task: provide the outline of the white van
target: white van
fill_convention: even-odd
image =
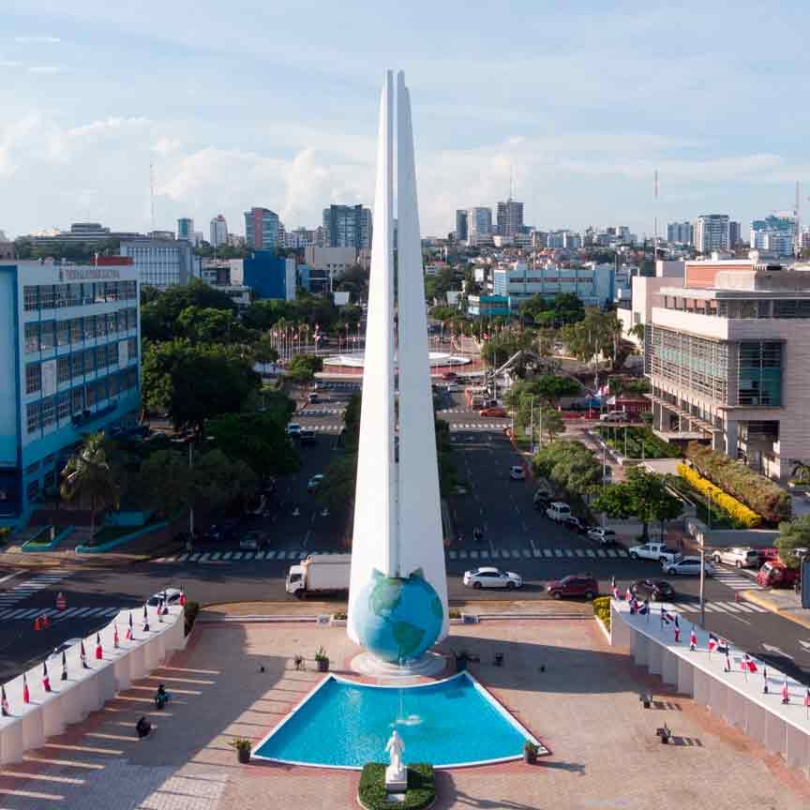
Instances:
[[[552,502],[549,507],[545,510],[546,516],[553,521],[558,522],[565,522],[572,514],[570,506],[563,502]]]

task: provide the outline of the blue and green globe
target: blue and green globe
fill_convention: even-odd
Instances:
[[[442,629],[444,615],[441,601],[435,590],[423,577],[421,570],[414,572],[406,579],[386,576],[374,569],[371,579],[358,595],[354,608],[356,612],[355,624],[361,644],[379,658],[390,663],[405,661],[419,657],[435,643]]]

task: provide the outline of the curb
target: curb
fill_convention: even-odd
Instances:
[[[753,603],[779,616],[805,628],[810,630],[810,619],[806,619],[802,617],[794,615],[788,610],[780,609],[776,603],[764,597],[760,596],[756,591],[746,590],[741,592],[743,599]]]

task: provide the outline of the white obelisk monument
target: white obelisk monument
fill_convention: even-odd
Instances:
[[[424,281],[417,204],[414,152],[409,94],[400,71],[395,96],[391,71],[386,76],[381,98],[372,251],[353,538],[348,620],[348,636],[368,649],[361,668],[374,669],[373,663],[423,671],[431,667],[427,650],[448,634],[447,592],[432,395],[429,365]],[[397,257],[395,262],[393,232],[394,214],[398,219]]]

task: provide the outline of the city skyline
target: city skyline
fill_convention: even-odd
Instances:
[[[274,209],[288,227],[318,225],[324,206],[366,204],[372,198],[374,121],[369,112],[385,59],[395,44],[420,101],[414,112],[426,123],[417,143],[423,235],[442,235],[453,230],[455,209],[494,205],[508,196],[511,171],[515,198],[525,203],[524,222],[546,229],[623,221],[637,234],[653,235],[653,171],[660,172],[659,225],[720,211],[745,224],[767,212],[792,208],[796,179],[810,185],[810,168],[802,153],[803,107],[793,109],[790,122],[766,114],[775,99],[797,97],[805,57],[800,38],[809,14],[779,2],[769,13],[772,26],[780,31],[780,50],[767,55],[768,72],[748,55],[762,52],[757,34],[737,4],[675,15],[663,7],[634,12],[626,6],[608,13],[587,2],[570,11],[520,4],[502,12],[499,26],[487,26],[476,14],[461,15],[453,6],[374,15],[371,4],[360,4],[356,14],[368,47],[361,55],[333,38],[340,9],[319,10],[305,30],[293,24],[302,7],[279,1],[270,10],[244,0],[226,9],[206,2],[124,10],[92,0],[65,7],[50,0],[9,4],[0,41],[0,74],[9,88],[0,120],[0,190],[15,203],[0,214],[0,227],[12,236],[80,221],[103,221],[116,230],[150,230],[149,165],[154,164],[156,229],[166,229],[184,215],[206,224],[218,212],[235,224],[252,205]],[[411,46],[401,32],[415,29],[419,16],[432,20]],[[447,30],[464,48],[446,48]],[[268,48],[266,29],[278,34]]]

